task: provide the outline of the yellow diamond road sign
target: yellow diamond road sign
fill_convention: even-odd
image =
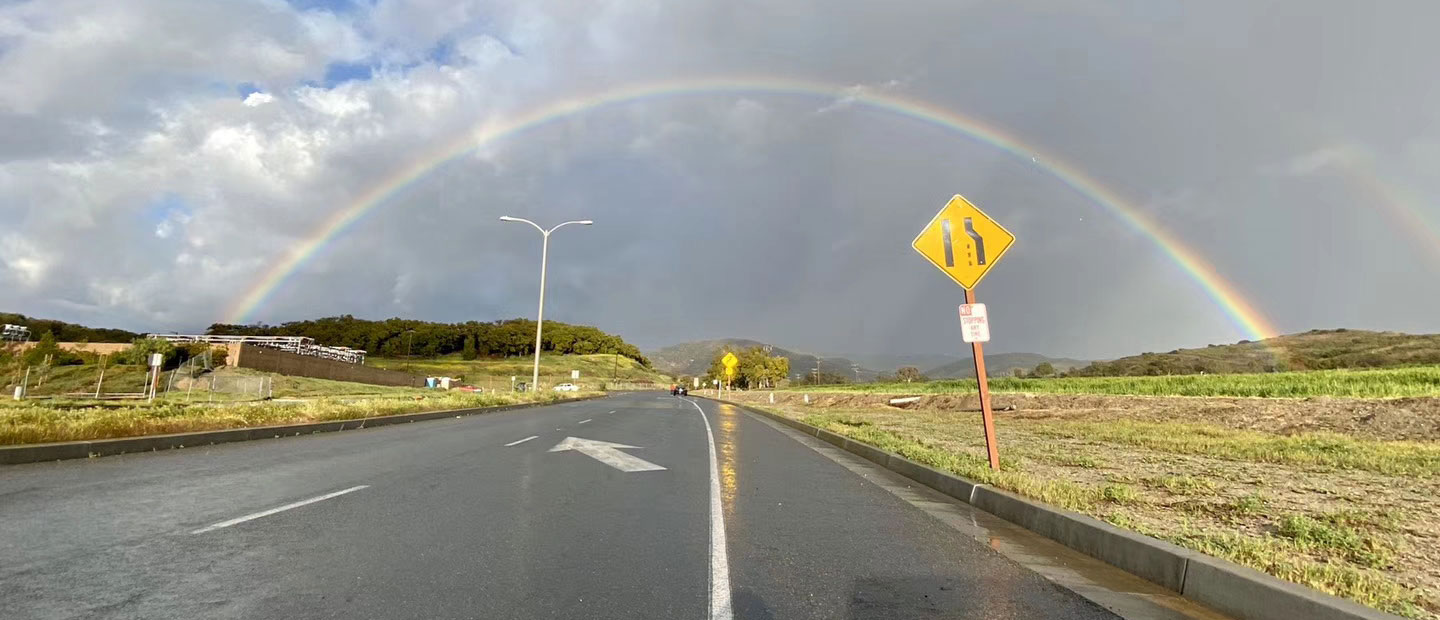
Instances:
[[[957,194],[941,209],[912,242],[912,247],[965,289],[973,289],[990,269],[1000,260],[1015,240],[1015,236],[961,196]]]
[[[732,369],[738,365],[738,358],[731,352],[727,352],[725,356],[722,358],[722,362],[725,367]]]

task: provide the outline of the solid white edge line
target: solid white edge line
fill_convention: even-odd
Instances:
[[[593,420],[591,419],[586,419],[578,422],[578,424],[584,424],[589,422]]]
[[[718,460],[712,428],[704,411],[695,401],[685,399],[693,405],[701,415],[706,427],[710,459],[709,475],[710,481],[710,598],[709,607],[711,620],[731,620],[733,613],[733,607],[728,566],[727,549],[718,468]]]
[[[233,519],[217,523],[191,532],[191,534],[201,534],[272,515],[278,513],[336,497],[356,491],[368,488],[368,484],[357,486],[285,505],[259,512],[246,515]]]
[[[538,438],[538,435],[532,435],[532,436],[509,443],[505,444],[504,443],[504,447],[510,447],[521,444],[534,439]]]

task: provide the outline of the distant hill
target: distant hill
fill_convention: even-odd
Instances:
[[[1042,362],[1048,362],[1059,372],[1088,365],[1089,361],[1064,358],[1053,358],[1038,354],[1028,353],[988,353],[984,356],[988,376],[1010,376],[1016,368],[1029,371]],[[975,377],[973,357],[967,356],[957,361],[925,371],[925,376],[932,379],[947,379]]]
[[[717,339],[682,343],[663,348],[645,354],[656,368],[674,375],[703,375],[718,352],[727,345],[737,349],[743,349],[759,346],[766,346],[766,343],[747,339]],[[790,359],[790,374],[792,378],[800,377],[818,367],[820,372],[836,374],[853,379],[856,375],[855,362],[846,357],[821,356],[793,351],[771,345],[771,354]],[[873,380],[878,372],[865,368],[859,368],[859,377],[861,381]]]
[[[1333,330],[1315,330],[1254,342],[1250,341],[1192,349],[1179,349],[1165,353],[1143,353],[1106,362],[1098,362],[1070,372],[1078,376],[1097,376],[1248,373],[1290,370],[1311,370],[1345,368],[1370,368],[1440,363],[1440,334],[1416,335],[1394,332],[1337,329]]]
[[[956,354],[871,354],[838,353],[828,356],[848,358],[864,367],[889,374],[893,374],[900,367],[914,367],[922,370],[935,368],[963,360],[969,361],[969,357]]]

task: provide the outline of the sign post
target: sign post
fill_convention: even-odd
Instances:
[[[722,363],[725,367],[726,381],[726,387],[733,390],[733,378],[736,372],[736,367],[739,361],[733,352],[727,352],[722,359]]]
[[[161,374],[161,367],[163,363],[164,356],[159,353],[155,353],[150,356],[149,364],[153,379],[147,382],[149,390],[149,401],[153,401],[156,395]]]
[[[1014,243],[1016,237],[957,193],[926,225],[912,243],[912,247],[965,290],[965,305],[959,306],[963,340],[971,344],[975,365],[983,427],[989,464],[993,470],[1000,470],[1000,464],[983,354],[983,343],[989,340],[988,315],[984,304],[976,304],[973,290],[984,276]]]

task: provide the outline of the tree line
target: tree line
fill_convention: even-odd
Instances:
[[[489,322],[440,323],[394,318],[377,322],[345,316],[290,322],[279,325],[249,325],[213,324],[206,331],[212,335],[297,336],[313,338],[319,344],[363,349],[371,356],[392,357],[435,357],[458,352],[466,359],[533,355],[535,342],[535,322],[527,319],[514,319]],[[546,320],[543,329],[542,351],[563,354],[619,354],[647,366],[651,364],[638,348],[619,337],[590,326],[574,325]]]
[[[727,346],[717,352],[711,363],[704,380],[707,384],[711,381],[718,380],[739,389],[752,389],[775,388],[789,376],[790,360],[782,356],[771,356],[761,345],[742,350]],[[734,353],[738,360],[735,375],[727,379],[723,359],[727,353]]]
[[[123,343],[132,341],[141,335],[126,330],[88,327],[56,320],[32,318],[24,315],[12,313],[0,313],[0,324],[13,324],[29,328],[31,340],[38,340],[46,333],[51,333],[56,340],[64,342]]]

